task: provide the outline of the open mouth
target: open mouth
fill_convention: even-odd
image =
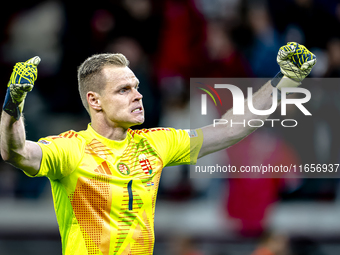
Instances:
[[[135,112],[141,112],[142,111],[142,107],[139,107],[131,111],[132,113]]]

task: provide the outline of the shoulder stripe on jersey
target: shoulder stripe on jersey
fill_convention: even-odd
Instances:
[[[147,129],[135,130],[129,129],[128,131],[133,137],[136,134],[141,135],[139,134],[152,132],[159,131],[172,131],[168,128],[150,128],[152,129]]]
[[[68,131],[64,133],[62,133],[58,136],[65,138],[72,138],[74,135],[74,137],[78,137],[78,134],[74,131]]]
[[[60,136],[49,136],[46,138],[54,139],[52,140],[60,138],[64,138],[65,137],[58,135]]]

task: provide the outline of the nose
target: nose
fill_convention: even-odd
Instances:
[[[143,97],[143,95],[136,89],[134,89],[135,95],[134,96],[134,100],[138,101],[142,99]]]

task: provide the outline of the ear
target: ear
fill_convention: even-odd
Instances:
[[[87,101],[89,105],[89,108],[91,108],[97,111],[101,111],[102,110],[101,103],[101,98],[99,94],[95,92],[91,91],[89,91],[86,96],[87,96]]]

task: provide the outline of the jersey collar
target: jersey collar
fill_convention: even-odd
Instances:
[[[117,151],[121,151],[125,149],[129,142],[131,138],[131,135],[128,131],[125,139],[120,141],[109,139],[99,134],[92,128],[91,124],[92,123],[88,124],[87,132],[88,132],[94,137],[102,143],[108,147],[112,150]]]

